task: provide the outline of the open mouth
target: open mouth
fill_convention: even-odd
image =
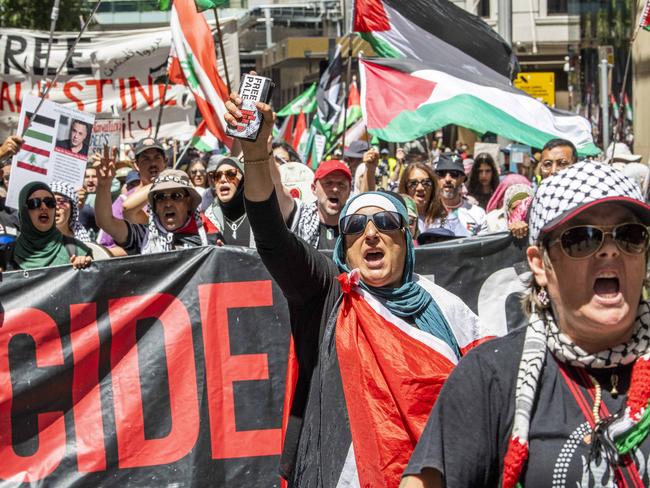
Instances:
[[[176,213],[174,210],[166,210],[163,214],[164,220],[167,221],[172,221],[175,219]]]
[[[335,197],[329,197],[328,200],[330,204],[334,205],[338,205],[339,203],[339,199]]]
[[[594,287],[594,293],[598,296],[602,298],[612,298],[616,297],[620,290],[620,283],[618,277],[600,277],[595,280]]]
[[[374,267],[379,265],[382,263],[385,253],[378,249],[372,249],[364,252],[364,259],[369,267]]]
[[[46,214],[40,214],[38,217],[39,222],[44,223],[48,223],[49,221],[50,220],[48,215]]]
[[[221,196],[225,196],[229,195],[231,190],[229,185],[223,185],[218,188],[219,195]]]
[[[158,176],[159,172],[159,170],[157,166],[153,166],[149,167],[149,172],[152,178]]]

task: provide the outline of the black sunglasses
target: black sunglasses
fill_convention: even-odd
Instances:
[[[177,192],[167,193],[162,192],[158,192],[153,195],[153,200],[157,202],[164,201],[168,200],[179,201],[183,199],[187,196],[187,193],[178,191]]]
[[[343,218],[341,222],[341,231],[343,234],[350,235],[362,233],[365,230],[368,220],[371,220],[377,229],[384,232],[397,230],[403,228],[402,218],[399,213],[391,211],[382,211],[372,215],[358,214],[349,215]]]
[[[412,180],[408,180],[407,184],[406,185],[407,189],[412,190],[416,189],[419,184],[421,184],[424,188],[428,188],[432,187],[433,183],[431,179],[427,178],[426,179],[416,180],[417,179]]]
[[[438,177],[441,178],[445,178],[447,174],[451,175],[451,177],[455,179],[459,178],[464,175],[464,173],[460,171],[452,170],[436,170],[435,172]]]
[[[46,197],[42,198],[36,197],[35,198],[31,198],[26,201],[26,205],[29,210],[39,209],[43,203],[47,208],[52,209],[56,208],[56,200],[52,197]]]
[[[650,232],[645,225],[638,223],[622,223],[608,230],[602,227],[587,225],[576,226],[566,230],[557,238],[550,241],[547,248],[559,242],[562,250],[567,256],[576,259],[582,259],[590,257],[601,249],[606,235],[611,235],[618,249],[625,254],[638,255],[646,251],[650,243]]]

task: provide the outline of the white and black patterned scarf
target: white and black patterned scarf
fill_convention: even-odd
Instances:
[[[141,254],[147,254],[170,251],[174,249],[174,232],[168,232],[160,222],[156,215],[150,207],[148,210],[149,220],[146,237],[141,250]],[[204,246],[208,244],[206,235],[198,209],[193,212],[193,218],[196,224],[201,243]]]
[[[319,239],[320,235],[319,230],[320,222],[316,200],[311,203],[302,207],[296,233],[300,237],[313,247],[318,248]]]
[[[50,186],[53,194],[58,194],[69,200],[71,207],[71,213],[69,219],[68,226],[73,233],[75,238],[83,242],[89,242],[92,240],[88,232],[79,221],[79,213],[78,206],[79,202],[77,194],[72,185],[66,182],[56,180]]]

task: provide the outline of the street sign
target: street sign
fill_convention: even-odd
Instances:
[[[520,72],[514,80],[514,86],[551,107],[555,107],[555,73],[551,72]]]

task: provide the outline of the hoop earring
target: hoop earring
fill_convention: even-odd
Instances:
[[[537,299],[542,308],[546,308],[549,306],[550,302],[550,298],[545,288],[545,287],[542,286],[537,293]]]

